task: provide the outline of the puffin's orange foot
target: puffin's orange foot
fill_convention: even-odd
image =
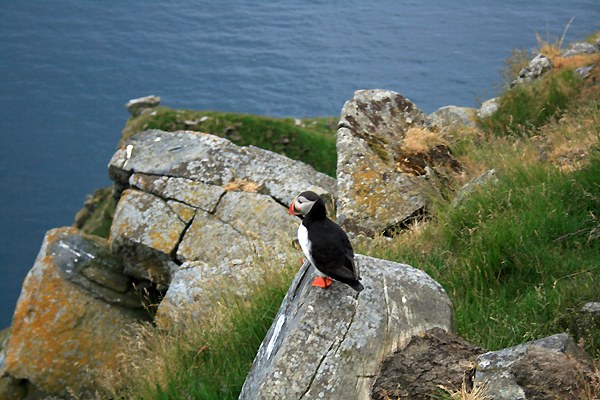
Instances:
[[[318,276],[320,277],[316,277],[314,281],[312,282],[312,286],[319,287],[325,289],[332,285],[332,279],[331,279],[327,277],[322,277]]]

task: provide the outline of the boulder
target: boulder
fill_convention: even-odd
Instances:
[[[529,64],[520,71],[518,76],[511,82],[510,87],[514,87],[516,85],[524,83],[531,82],[537,79],[553,68],[552,62],[547,57],[542,54],[539,54],[531,60]]]
[[[241,392],[240,399],[333,399],[369,399],[373,383],[383,360],[395,351],[405,347],[411,337],[434,327],[450,330],[452,321],[451,302],[441,286],[423,272],[403,264],[357,255],[356,260],[362,274],[363,291],[359,293],[336,281],[327,291],[310,285],[316,274],[313,267],[305,263],[296,276],[269,331],[262,343]]]
[[[461,107],[449,105],[440,108],[429,115],[428,117],[432,124],[442,129],[457,127],[476,127],[477,110],[469,107]]]
[[[487,394],[494,400],[545,399],[555,398],[566,399],[579,399],[586,381],[589,383],[590,361],[587,355],[579,348],[568,334],[562,333],[509,348],[483,354],[478,357],[474,382],[475,387],[485,386]]]
[[[123,267],[110,254],[105,240],[86,235],[74,228],[60,228],[49,231],[45,236],[42,247],[33,267],[25,279],[15,312],[10,336],[0,374],[15,382],[20,382],[18,387],[12,385],[13,393],[17,390],[50,394],[61,396],[74,395],[80,398],[92,398],[94,391],[94,378],[104,369],[116,368],[122,343],[118,333],[133,323],[147,319],[147,314],[142,308],[142,303],[129,279],[123,275]]]
[[[160,97],[152,95],[143,97],[129,100],[126,105],[128,112],[133,116],[139,116],[145,109],[157,107],[160,103]]]
[[[439,191],[438,179],[429,179],[438,172],[437,167],[455,169],[456,165],[447,146],[436,133],[427,130],[428,121],[424,113],[409,100],[396,92],[377,90],[358,90],[352,99],[344,104],[337,134],[337,149],[338,153],[337,170],[338,187],[337,216],[338,222],[348,232],[372,237],[380,233],[391,232],[416,215],[422,213],[429,201],[428,193]],[[412,140],[406,140],[410,134]]]
[[[228,140],[209,134],[189,131],[167,132],[156,130],[151,130],[138,133],[129,138],[112,158],[109,164],[109,174],[114,181],[123,188],[129,187],[129,179],[133,172],[154,175],[185,179],[211,185],[222,186],[234,181],[252,182],[261,187],[261,193],[268,195],[281,204],[288,204],[295,195],[305,190],[312,190],[319,193],[335,193],[335,179],[318,172],[308,165],[275,153],[252,146],[245,147],[237,146]]]

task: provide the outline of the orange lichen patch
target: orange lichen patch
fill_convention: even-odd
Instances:
[[[440,145],[447,145],[447,142],[442,138],[438,132],[434,132],[421,128],[413,128],[408,128],[401,146],[401,150],[408,153],[416,153],[425,152],[434,147]]]
[[[235,179],[235,180],[228,182],[223,188],[228,191],[240,191],[253,193],[257,193],[262,187],[262,185],[255,182],[247,181],[239,179]]]
[[[354,195],[356,203],[366,209],[366,212],[371,215],[375,214],[378,207],[382,204],[379,196],[377,195],[383,183],[383,177],[381,173],[365,164],[363,165],[352,174],[352,180],[354,183]]]
[[[164,253],[168,254],[174,249],[178,242],[180,238],[181,232],[178,230],[173,230],[168,229],[164,230],[156,230],[149,232],[150,246],[152,248],[160,251]]]
[[[62,279],[58,272],[53,255],[46,255],[37,261],[25,280],[20,298],[15,311],[10,341],[7,350],[3,370],[14,377],[28,379],[42,390],[51,393],[66,394],[67,389],[79,393],[83,386],[90,383],[94,373],[101,368],[113,368],[117,366],[117,353],[120,349],[118,341],[114,334],[119,329],[135,321],[131,316],[91,296],[84,290]],[[56,240],[56,235],[49,235],[48,241]]]

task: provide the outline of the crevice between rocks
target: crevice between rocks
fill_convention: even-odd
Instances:
[[[183,265],[183,261],[179,260],[177,257],[178,250],[187,232],[193,223],[196,217],[196,213],[194,215],[186,225],[182,231],[178,240],[172,251],[171,251],[169,255],[173,261],[175,263],[179,266]]]

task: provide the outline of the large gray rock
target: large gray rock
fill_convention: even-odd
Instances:
[[[78,398],[93,398],[96,386],[94,379],[98,378],[104,369],[109,370],[118,366],[118,355],[123,349],[123,343],[118,333],[133,323],[147,320],[147,314],[128,277],[123,275],[123,267],[110,255],[106,241],[99,238],[85,235],[73,228],[58,228],[47,233],[35,263],[25,279],[13,318],[13,323],[4,361],[0,373],[14,382],[31,384],[14,386],[5,380],[2,385],[16,396],[26,390],[28,398],[46,398],[43,393],[67,397],[71,395]],[[33,392],[40,392],[40,397],[34,397]],[[0,387],[0,395],[6,395]]]
[[[493,98],[487,100],[482,103],[477,113],[477,115],[480,119],[487,118],[494,114],[499,108],[498,98]]]
[[[488,395],[494,400],[524,400],[530,398],[547,398],[576,399],[575,394],[581,385],[581,380],[589,369],[589,359],[575,343],[568,334],[564,333],[529,342],[513,347],[483,354],[478,357],[474,382],[474,387],[484,386]]]
[[[406,173],[400,166],[407,157],[402,147],[405,136],[411,128],[417,128],[414,132],[424,132],[428,123],[426,115],[409,100],[396,92],[379,90],[358,90],[352,99],[346,102],[342,110],[337,137],[338,160],[337,165],[338,193],[337,211],[338,221],[347,231],[368,236],[372,236],[393,228],[424,208],[429,201],[425,193],[432,190],[428,174],[416,174]]]
[[[450,300],[440,285],[423,272],[406,265],[364,256],[357,255],[356,259],[362,274],[362,282],[366,289],[358,294],[346,285],[336,282],[327,290],[310,286],[315,274],[313,267],[306,264],[302,266],[288,292],[270,330],[261,345],[249,375],[242,389],[240,399],[254,400],[267,399],[369,399],[371,388],[382,361],[396,350],[404,347],[412,336],[434,327],[451,330],[452,315]]]
[[[237,146],[226,139],[208,134],[188,131],[168,132],[152,130],[137,133],[127,140],[112,158],[109,164],[109,173],[114,181],[124,187],[129,187],[129,178],[133,172],[151,175],[158,175],[185,179],[211,185],[221,186],[236,180],[252,182],[263,186],[261,193],[271,196],[281,204],[288,204],[295,195],[305,190],[312,190],[319,193],[335,193],[335,179],[316,171],[311,166],[275,153],[252,146],[244,147]]]

